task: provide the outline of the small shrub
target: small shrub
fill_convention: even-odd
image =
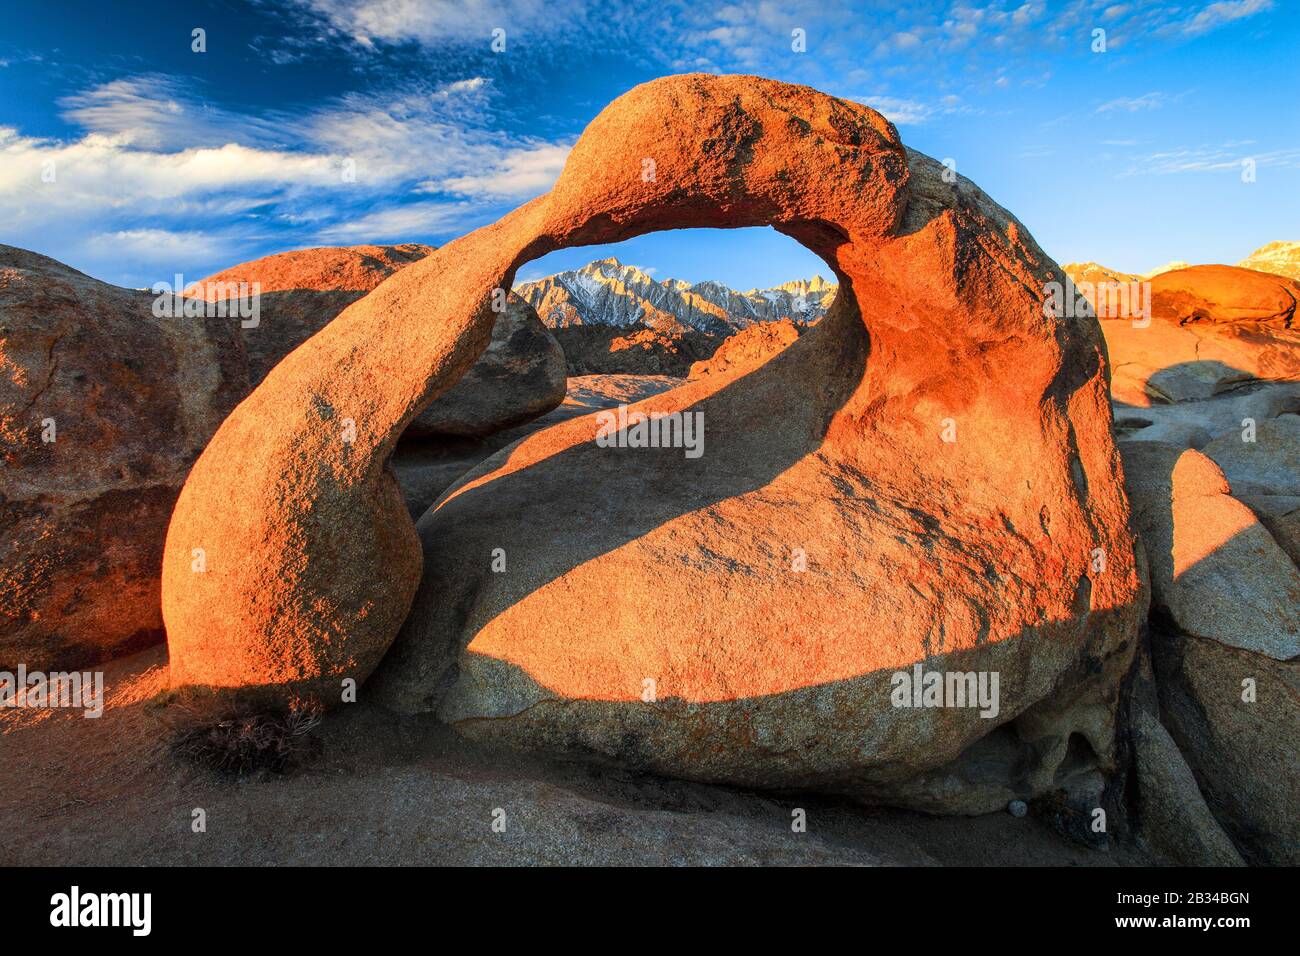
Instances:
[[[295,699],[284,713],[247,715],[227,718],[208,725],[185,730],[176,740],[172,750],[181,758],[232,776],[241,777],[261,771],[283,773],[318,752],[320,741],[310,733],[322,722],[323,710],[318,701]]]

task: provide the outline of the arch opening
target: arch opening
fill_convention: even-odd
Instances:
[[[644,374],[688,378],[695,363],[706,362],[732,339],[743,334],[749,342],[736,350],[772,356],[826,316],[839,287],[835,267],[803,245],[767,226],[732,229],[686,229],[658,231],[616,243],[558,249],[518,268],[512,290],[531,305],[565,351],[569,375]]]

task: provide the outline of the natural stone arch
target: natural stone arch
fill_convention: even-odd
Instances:
[[[1042,724],[1058,690],[1100,670],[1110,680],[1132,655],[1139,586],[1109,419],[1103,346],[1095,323],[1044,316],[1042,284],[1064,278],[1017,222],[963,178],[949,184],[936,162],[902,146],[893,127],[873,110],[810,90],[752,77],[689,75],[656,80],[619,97],[588,126],[553,190],[397,274],[288,357],[224,424],[191,474],[169,530],[163,588],[174,682],[273,696],[304,690],[332,700],[342,677],[367,678],[406,618],[421,574],[421,549],[385,463],[404,425],[462,374],[489,340],[493,290],[508,289],[520,265],[561,246],[615,242],[656,229],[774,225],[827,260],[842,286],[834,309],[816,330],[759,371],[684,387],[642,404],[670,411],[707,402],[716,424],[709,455],[738,476],[733,489],[722,479],[693,502],[689,481],[673,476],[666,507],[579,543],[575,555],[535,553],[510,575],[491,576],[483,536],[528,524],[524,513],[491,508],[490,497],[527,508],[529,484],[554,492],[565,466],[671,477],[667,464],[595,457],[591,418],[548,429],[478,467],[422,521],[425,554],[446,558],[427,570],[419,605],[382,673],[381,692],[402,708],[438,707],[466,638],[496,640],[517,701],[592,696],[606,680],[613,725],[664,735],[664,753],[647,764],[667,772],[757,784],[857,778],[868,791],[943,766],[996,724],[1029,711]],[[733,714],[682,724],[618,710],[639,691],[609,662],[554,665],[563,654],[564,626],[581,627],[554,588],[568,573],[612,562],[663,573],[663,555],[634,550],[700,507],[744,498],[760,528],[728,531],[755,547],[779,529],[762,495],[807,483],[800,495],[836,541],[840,559],[832,574],[794,588],[826,632],[815,668],[761,658],[681,678],[686,703],[729,704],[830,687],[816,703],[872,728],[845,746],[879,751],[856,765],[843,745],[792,760],[775,754],[768,774],[724,757],[692,762],[691,734],[724,726]],[[905,733],[896,718],[841,704],[894,667],[942,653],[1003,669],[1003,717],[991,725],[968,713],[932,713]],[[1049,778],[1071,732],[1083,732],[1103,763],[1113,751],[1107,708],[1093,706],[1110,685],[1088,691],[1089,716],[1046,738]],[[576,739],[590,709],[560,707],[502,734]],[[536,655],[510,659],[528,617],[546,632]],[[679,632],[690,601],[675,600],[658,626]],[[486,717],[454,692],[448,719]],[[906,634],[881,632],[886,612],[895,614]],[[208,570],[192,572],[192,549],[204,548]],[[953,419],[959,440],[943,443],[944,419]],[[355,422],[355,442],[341,441],[343,419]],[[890,588],[871,590],[878,574],[892,575]],[[861,621],[876,632],[852,636]]]

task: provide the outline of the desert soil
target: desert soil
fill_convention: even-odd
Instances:
[[[1073,844],[1033,817],[1018,819],[1004,813],[974,818],[940,818],[805,796],[777,796],[631,774],[607,767],[538,759],[471,744],[430,718],[397,716],[363,700],[330,713],[316,732],[321,742],[315,755],[288,773],[232,779],[175,758],[170,749],[176,725],[154,701],[167,684],[166,650],[160,647],[106,665],[104,716],[91,720],[72,710],[0,710],[0,765],[5,768],[4,794],[0,798],[0,865],[321,865],[760,864],[933,865],[1117,865],[1147,862],[1135,850],[1120,846],[1101,853]],[[807,811],[807,833],[791,832],[792,811]],[[193,832],[194,809],[205,811],[206,832]],[[493,831],[494,811],[505,811],[505,832]]]

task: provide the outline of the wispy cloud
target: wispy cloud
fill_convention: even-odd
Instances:
[[[1104,113],[1116,111],[1127,112],[1135,112],[1158,109],[1164,105],[1166,101],[1165,93],[1157,92],[1150,92],[1137,97],[1119,97],[1097,106],[1096,113]]]
[[[1241,171],[1248,162],[1256,168],[1271,167],[1300,169],[1300,148],[1289,148],[1250,153],[1242,147],[1250,144],[1241,142],[1228,142],[1217,146],[1181,147],[1128,158],[1132,164],[1119,174],[1120,178],[1137,175],[1167,175],[1184,173]]]
[[[1181,24],[1181,32],[1189,36],[1201,35],[1226,24],[1249,17],[1273,8],[1273,0],[1220,0],[1206,6]]]
[[[554,32],[581,18],[586,5],[576,0],[293,0],[302,7],[327,21],[334,29],[365,46],[378,41],[390,43],[416,42],[430,44],[448,41],[481,41],[485,46],[491,41],[493,29],[505,29],[508,46],[510,33],[533,31]]]
[[[571,148],[569,144],[548,144],[544,143],[519,148],[505,154],[486,172],[448,178],[440,183],[429,181],[421,185],[422,189],[438,188],[444,191],[469,196],[505,199],[521,199],[537,195],[548,190],[558,177]]]
[[[942,116],[977,113],[978,111],[962,103],[959,97],[949,94],[932,103],[917,99],[878,95],[873,95],[850,98],[874,109],[897,125],[917,125]]]
[[[322,242],[347,244],[399,242],[408,240],[413,236],[426,235],[437,232],[457,222],[468,209],[463,205],[429,201],[398,205],[368,213],[353,219],[326,227],[316,234]]]

